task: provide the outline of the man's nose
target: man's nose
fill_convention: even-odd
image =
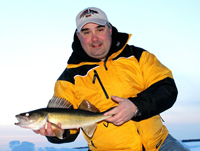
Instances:
[[[94,33],[92,35],[92,41],[98,41],[99,40],[98,36]]]

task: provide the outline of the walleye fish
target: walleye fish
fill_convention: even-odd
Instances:
[[[98,109],[93,105],[86,100],[83,100],[78,109],[70,109],[72,108],[72,104],[68,101],[64,99],[53,97],[49,102],[47,108],[43,108],[23,113],[16,115],[16,119],[17,118],[19,122],[14,124],[24,128],[28,128],[34,130],[38,130],[44,126],[45,124],[47,128],[47,122],[51,123],[53,131],[57,138],[62,139],[63,139],[62,133],[62,129],[75,129],[82,128],[82,129],[87,136],[92,137],[96,129],[97,125],[97,123],[111,116],[104,116],[104,112],[100,113]],[[57,125],[58,123],[62,124],[60,129]]]

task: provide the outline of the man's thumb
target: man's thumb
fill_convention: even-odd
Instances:
[[[111,95],[111,99],[116,102],[118,103],[122,101],[122,99],[120,97]]]

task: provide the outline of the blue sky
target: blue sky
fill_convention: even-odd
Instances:
[[[97,1],[91,0],[84,1],[50,0],[36,1],[19,0],[17,1],[11,0],[0,1],[0,67],[1,71],[0,78],[0,86],[2,107],[0,111],[1,118],[0,125],[0,132],[3,136],[4,140],[0,140],[0,146],[4,146],[13,140],[20,140],[22,141],[29,140],[40,146],[51,146],[44,137],[34,134],[31,130],[27,130],[14,126],[16,114],[38,108],[45,107],[48,101],[53,95],[55,81],[59,76],[66,66],[67,61],[72,51],[71,46],[75,29],[75,18],[78,12],[89,6],[93,6],[98,7],[105,11],[110,22],[121,32],[131,33],[132,35],[129,44],[141,47],[156,55],[162,63],[171,69],[179,91],[177,101],[172,108],[161,114],[171,134],[178,139],[196,138],[200,138],[200,98],[199,94],[200,86],[200,73],[199,69],[200,59],[200,27],[200,1],[196,0],[186,0],[178,1],[170,0],[166,1],[154,0],[143,0],[139,1],[133,0],[122,1],[106,0]],[[68,147],[80,146],[85,144],[81,135],[76,142],[64,145]]]

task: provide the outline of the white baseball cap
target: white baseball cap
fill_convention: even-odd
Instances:
[[[108,21],[106,14],[103,11],[98,8],[94,7],[89,7],[83,10],[79,13],[78,14],[76,17],[76,24],[78,33],[79,33],[82,27],[86,24],[90,22],[95,23],[101,25],[106,25],[106,21],[107,23]]]

